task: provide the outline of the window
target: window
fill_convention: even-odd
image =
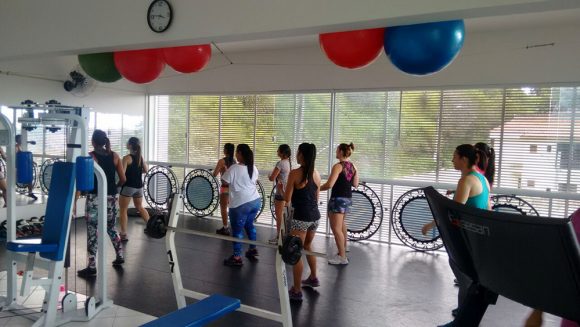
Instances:
[[[557,155],[558,167],[561,169],[566,169],[570,168],[571,169],[576,170],[580,169],[580,144],[575,144],[571,148],[569,143],[557,143]]]
[[[568,185],[580,184],[580,114],[576,112],[580,99],[577,87],[496,88],[414,90],[230,95],[152,96],[150,122],[151,159],[173,163],[213,166],[222,155],[223,143],[230,142],[236,144],[247,143],[255,150],[255,164],[263,171],[270,171],[278,159],[275,154],[279,144],[290,144],[294,156],[298,145],[303,142],[314,143],[318,149],[316,167],[324,176],[335,161],[334,150],[339,143],[355,143],[355,150],[352,159],[357,165],[363,179],[396,179],[456,183],[460,173],[453,169],[451,160],[455,147],[465,143],[488,142],[495,150],[495,187],[531,188],[556,190]],[[391,192],[381,188],[385,203],[390,202]],[[404,188],[395,188],[393,192],[394,199]]]
[[[559,183],[558,186],[558,191],[561,192],[567,192],[576,193],[577,191],[577,185],[575,184]]]
[[[191,96],[188,110],[189,114],[189,125],[188,130],[189,144],[188,155],[190,164],[214,166],[219,158],[223,157],[223,147],[220,147],[219,140],[220,131],[219,124],[220,96]],[[183,117],[184,121],[188,118]]]

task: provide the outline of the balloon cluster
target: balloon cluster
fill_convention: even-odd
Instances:
[[[167,64],[172,67],[175,71],[182,73],[191,73],[199,71],[205,67],[211,58],[211,47],[208,43],[203,45],[197,45],[167,48],[123,51],[78,55],[79,63],[85,72],[94,79],[101,82],[109,83],[117,81],[123,77],[132,82],[141,84],[151,82],[159,76]]]
[[[465,34],[464,20],[449,21],[382,28],[323,34],[319,35],[319,42],[322,50],[331,61],[341,67],[352,69],[364,67],[372,63],[380,54],[383,47],[392,64],[403,72],[414,75],[427,75],[440,71],[451,63],[459,53],[463,45]]]

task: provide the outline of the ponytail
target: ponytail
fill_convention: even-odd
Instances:
[[[316,156],[316,146],[311,143],[301,143],[298,148],[298,153],[302,155],[303,162],[300,167],[303,169],[303,178],[301,183],[312,180],[314,172]]]
[[[130,147],[130,151],[138,158],[138,166],[142,166],[142,154],[141,150],[140,141],[137,137],[131,137],[127,142],[127,143]]]
[[[247,167],[248,174],[251,180],[254,170],[254,157],[253,152],[247,144],[238,144],[238,145],[235,151],[240,153],[243,161],[242,163],[246,165]]]
[[[354,145],[352,142],[349,144],[343,143],[339,144],[338,148],[341,152],[342,154],[345,158],[349,158],[354,150]]]
[[[111,154],[112,150],[111,152],[111,147],[109,138],[107,136],[105,145],[105,149],[107,153],[107,154]]]
[[[478,168],[483,172],[491,187],[492,183],[493,184],[495,172],[495,153],[494,149],[485,143],[481,142],[474,145],[477,151],[479,159],[477,163]]]
[[[230,143],[225,143],[223,149],[226,156],[224,159],[227,168],[229,168],[231,166],[235,163],[234,154],[235,147],[234,144]]]
[[[100,148],[101,150],[105,150],[107,154],[111,154],[111,146],[109,138],[108,138],[106,133],[103,130],[97,129],[93,132],[92,138],[91,139],[95,148]]]

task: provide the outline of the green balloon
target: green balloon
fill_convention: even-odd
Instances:
[[[100,53],[79,55],[78,57],[79,63],[82,68],[89,76],[98,81],[101,82],[109,83],[117,81],[122,78],[115,66],[114,60],[114,56],[112,52],[108,52],[104,53]]]

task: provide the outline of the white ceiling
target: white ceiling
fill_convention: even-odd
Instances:
[[[501,16],[466,19],[466,27],[469,33],[481,33],[505,30],[512,30],[548,28],[557,26],[580,25],[580,8],[567,10],[524,14]],[[69,71],[77,66],[76,56],[62,56],[23,61],[8,61],[0,62],[0,72],[9,72],[59,80],[65,80]],[[277,50],[291,48],[307,48],[318,47],[318,34],[292,37],[235,42],[220,43],[216,45],[228,56],[234,57],[246,52]],[[134,84],[123,80],[107,86],[120,89],[133,90],[143,90],[143,86]],[[228,61],[214,48],[214,55],[212,61],[207,69],[224,65]],[[165,78],[180,75],[167,68],[162,76]]]
[[[528,28],[532,29],[541,28],[546,28],[567,25],[580,25],[580,9],[571,9],[567,10],[534,13],[500,16],[465,19],[466,27],[469,33],[488,32],[496,31]],[[237,42],[217,43],[218,47],[227,54],[232,53],[253,51],[274,50],[289,48],[293,48],[317,46],[318,42],[318,35],[308,35],[292,37]]]

